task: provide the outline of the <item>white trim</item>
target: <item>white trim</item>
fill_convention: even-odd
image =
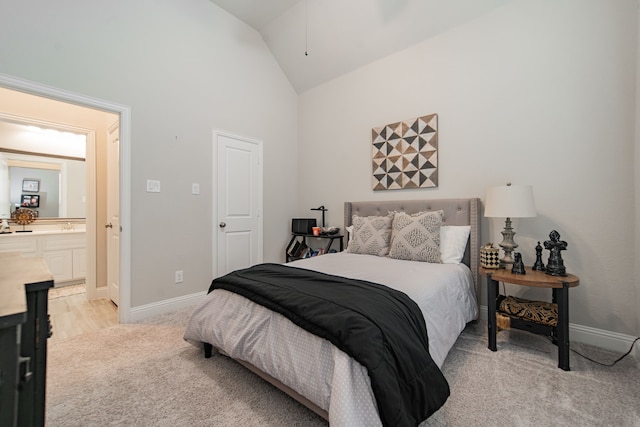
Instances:
[[[96,299],[97,277],[97,208],[96,147],[96,137],[95,130],[90,130],[85,134],[86,138],[86,156],[85,158],[86,191],[85,215],[86,241],[86,294],[88,300]],[[91,165],[91,167],[86,167],[87,165]]]
[[[94,130],[92,129],[80,127],[73,125],[69,125],[58,123],[27,117],[20,116],[5,112],[0,112],[0,118],[11,123],[22,124],[27,124],[42,127],[55,129],[61,131],[76,133],[87,134]]]
[[[130,107],[112,102],[41,84],[0,73],[0,86],[65,102],[69,102],[79,105],[119,114],[120,118],[120,212],[122,229],[120,242],[120,298],[118,310],[119,322],[126,323],[130,321],[131,283],[131,167],[130,159],[131,141],[131,112]]]
[[[581,325],[570,323],[569,327],[571,340],[581,343],[588,344],[622,354],[626,353],[635,339],[635,337],[628,335],[599,329]],[[640,355],[640,343],[636,343],[631,354],[638,356]]]
[[[150,317],[193,306],[202,301],[202,298],[207,295],[207,291],[202,291],[188,295],[173,298],[157,302],[131,308],[130,313],[130,322],[137,322],[146,319]]]
[[[617,353],[623,354],[627,352],[636,337],[628,335],[571,323],[569,325],[569,336],[571,341],[587,344]],[[487,322],[488,316],[488,311],[487,306],[481,305],[479,321]],[[640,342],[635,345],[631,354],[638,358],[640,355]]]

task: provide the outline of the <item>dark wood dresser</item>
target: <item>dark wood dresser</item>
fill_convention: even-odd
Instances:
[[[47,340],[51,333],[48,315],[48,291],[53,285],[53,278],[44,260],[40,258],[24,258],[15,253],[0,253],[0,330],[0,416],[0,426],[44,426],[45,410]]]

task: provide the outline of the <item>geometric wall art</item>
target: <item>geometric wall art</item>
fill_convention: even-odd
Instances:
[[[373,177],[373,190],[385,190],[434,187],[438,187],[438,164],[437,160],[438,146],[438,120],[437,113],[372,129]]]

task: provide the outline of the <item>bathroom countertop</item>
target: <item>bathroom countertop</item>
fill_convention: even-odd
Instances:
[[[84,228],[80,230],[34,230],[30,232],[18,232],[15,230],[11,233],[4,234],[0,234],[0,238],[8,237],[23,236],[33,236],[44,235],[61,234],[59,235],[68,234],[79,234],[87,232]]]

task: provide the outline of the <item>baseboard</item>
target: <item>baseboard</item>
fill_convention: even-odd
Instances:
[[[569,327],[570,340],[573,341],[588,344],[609,350],[617,353],[624,354],[629,350],[636,337],[609,331],[594,328],[570,323]],[[638,358],[640,355],[640,341],[634,347],[631,354]]]
[[[600,329],[585,326],[577,324],[569,323],[569,331],[570,341],[582,343],[591,345],[617,353],[623,354],[628,351],[636,337]],[[487,306],[480,306],[480,320],[487,322],[488,314]],[[640,358],[640,341],[634,347],[632,353],[636,358]]]
[[[205,291],[161,301],[140,306],[131,307],[130,312],[130,322],[135,322],[143,320],[153,316],[158,315],[196,305],[208,293]]]

